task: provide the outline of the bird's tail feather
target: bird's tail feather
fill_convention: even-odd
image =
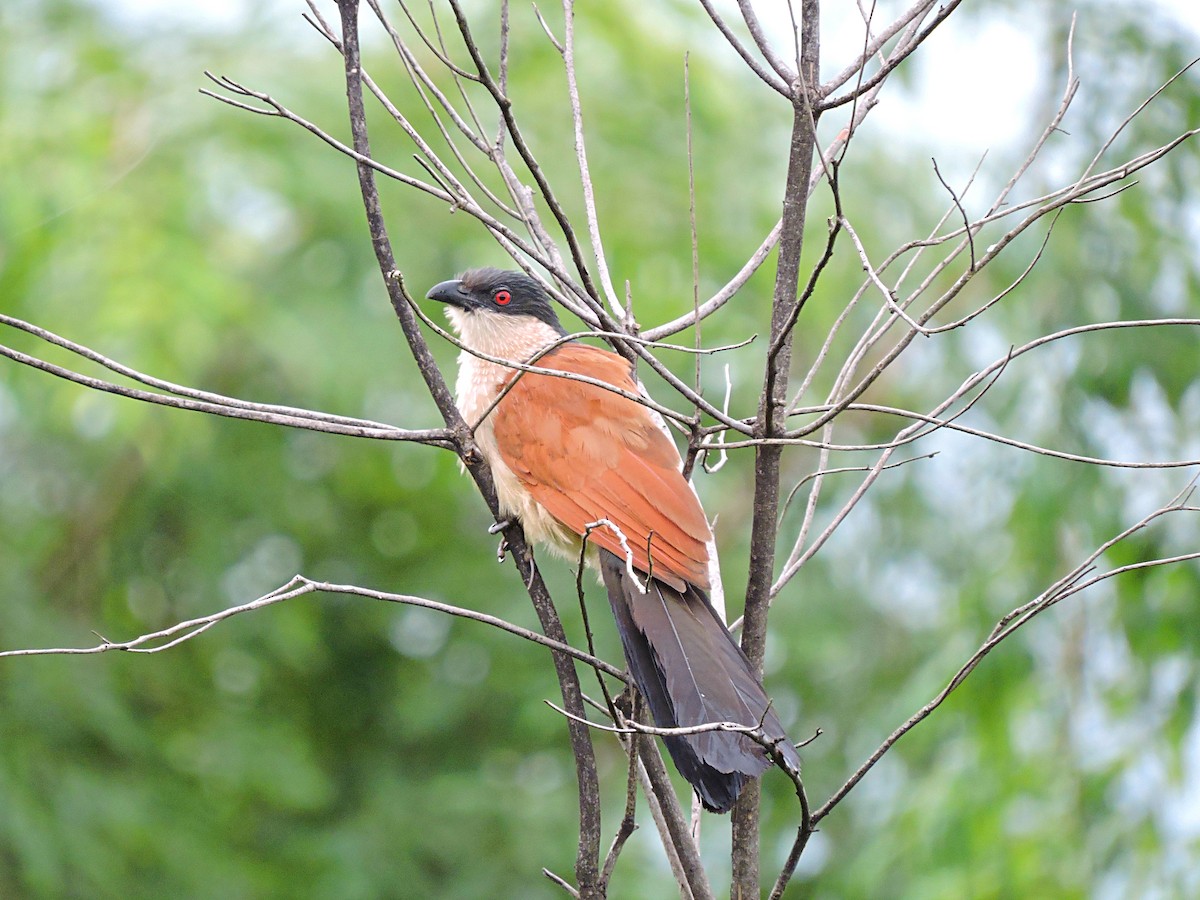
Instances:
[[[764,737],[775,742],[789,764],[799,770],[799,760],[748,661],[701,590],[690,585],[682,592],[651,577],[643,594],[634,583],[623,560],[603,549],[600,553],[602,573],[631,673],[659,728],[690,727],[715,722],[732,722],[753,727],[761,723]],[[720,813],[730,810],[747,779],[760,776],[771,763],[763,747],[747,735],[726,731],[710,731],[692,735],[663,737],[677,769],[692,784],[706,809]]]

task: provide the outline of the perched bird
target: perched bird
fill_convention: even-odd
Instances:
[[[584,534],[606,587],[630,671],[659,728],[686,727],[725,721],[758,727],[797,772],[800,761],[749,662],[708,600],[711,531],[695,492],[681,474],[680,454],[655,413],[633,400],[597,386],[561,377],[516,370],[462,351],[455,394],[460,408],[492,473],[502,515],[519,519],[529,540],[577,560]],[[467,349],[495,358],[523,363],[566,335],[548,297],[536,281],[521,273],[482,267],[432,287],[426,297],[444,303],[450,323]],[[728,812],[748,779],[760,776],[771,763],[762,746],[747,735],[723,730],[663,738],[676,766],[711,812]],[[636,395],[641,391],[630,363],[614,353],[568,340],[536,360],[535,366],[585,376]]]

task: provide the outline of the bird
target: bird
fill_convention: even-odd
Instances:
[[[681,458],[659,415],[633,398],[644,395],[630,362],[615,353],[569,338],[541,284],[523,272],[476,268],[431,287],[426,298],[440,302],[461,345],[455,394],[457,404],[492,475],[502,520],[517,519],[531,543],[576,561],[586,538],[589,564],[599,567],[630,673],[657,726],[668,730],[728,721],[759,730],[787,769],[798,774],[800,761],[752,666],[710,601],[710,549],[716,546],[697,494],[681,472]],[[729,812],[748,780],[761,776],[773,762],[763,745],[741,731],[711,730],[662,737],[675,765],[710,812]],[[588,378],[624,393],[572,378],[518,370],[497,359]]]

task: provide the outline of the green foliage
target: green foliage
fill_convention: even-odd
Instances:
[[[0,897],[553,897],[539,870],[571,870],[575,785],[562,722],[539,702],[557,690],[545,651],[475,624],[342,596],[310,597],[236,619],[164,654],[0,660]],[[0,307],[147,372],[203,389],[421,427],[437,421],[388,308],[366,237],[353,165],[296,127],[235,112],[197,94],[206,68],[266,91],[338,136],[346,133],[340,60],[317,36],[263,12],[232,27],[119,21],[88,3],[9,2],[0,20]],[[449,454],[199,416],[94,393],[5,361],[0,385],[0,648],[90,645],[98,633],[119,640],[254,598],[296,574],[449,600],[531,626],[535,620],[513,570],[495,566],[486,513]],[[991,654],[947,705],[905,738],[822,825],[797,878],[811,897],[984,898],[1181,895],[1197,890],[1197,566],[1136,572],[1071,599]],[[1097,545],[1171,496],[1182,474],[1098,470],[942,432],[913,450],[941,455],[891,471],[779,599],[768,657],[768,684],[797,739],[824,730],[804,754],[810,798],[822,803],[888,734],[943,686],[1004,612],[1036,595]],[[689,50],[703,297],[737,270],[777,217],[787,110],[744,73],[691,7],[635,13],[630,3],[580,11],[580,72],[592,163],[615,282],[629,280],[644,324],[670,319],[692,305],[682,56]],[[972,329],[931,340],[867,399],[921,410],[1009,347],[1057,329],[1104,319],[1197,314],[1195,150],[1186,146],[1114,200],[1066,210],[1032,279]],[[965,422],[1088,456],[1196,458],[1200,419],[1196,330],[1158,330],[1083,336],[1020,359]],[[1175,69],[1188,48],[1130,12],[1075,43],[1092,79],[1050,151],[1072,172],[1111,125]],[[875,256],[929,228],[946,205],[923,150],[867,130],[841,171],[847,207]],[[560,61],[530,17],[514,10],[512,92],[520,118],[573,216],[580,214]],[[428,198],[384,187],[398,260],[414,290],[471,264],[504,262],[474,223]],[[731,605],[745,582],[750,457],[699,484],[717,527]],[[862,272],[845,242],[804,318],[796,364],[807,365]],[[667,896],[672,885],[646,821],[616,872],[614,896]],[[1194,78],[1111,151],[1144,151],[1200,117]],[[742,340],[761,327],[771,276],[764,271],[704,333],[705,343]],[[1105,556],[1106,567],[1195,549],[1194,526],[1164,521]],[[783,860],[797,815],[784,778],[767,778],[764,873]],[[970,309],[1022,274],[1044,230],[979,279],[959,308]],[[623,803],[621,754],[598,736],[609,829]],[[371,109],[375,153],[419,176],[402,135]],[[762,341],[729,355],[741,407],[753,406]],[[386,43],[368,42],[368,67],[399,100],[414,100]],[[548,563],[570,635],[582,639],[567,567]],[[858,482],[832,475],[816,523],[822,528]],[[825,237],[825,197],[816,200],[806,260],[815,260]],[[886,440],[895,424],[861,416],[844,433]],[[719,873],[725,823],[711,821],[705,845]],[[1003,184],[1014,160],[989,159],[982,178]],[[794,481],[813,471],[813,453],[788,459]],[[3,343],[47,354],[29,337],[4,330]],[[617,659],[616,639],[600,620],[600,650]],[[705,373],[713,397],[725,384],[716,364]],[[1044,105],[1052,109],[1062,79],[1049,77]],[[1031,172],[1035,191],[1057,168]],[[804,494],[786,517],[794,534]]]

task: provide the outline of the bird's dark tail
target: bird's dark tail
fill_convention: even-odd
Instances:
[[[799,760],[747,659],[711,605],[704,591],[689,585],[683,593],[655,578],[648,579],[646,594],[641,592],[630,576],[624,561],[608,551],[600,550],[601,569],[630,671],[659,728],[690,727],[715,722],[733,722],[753,727],[761,723],[764,736],[776,744],[790,766],[799,771]],[[762,774],[772,764],[763,747],[747,735],[726,731],[711,731],[692,735],[663,737],[677,769],[693,786],[706,810],[729,812],[747,780]]]

